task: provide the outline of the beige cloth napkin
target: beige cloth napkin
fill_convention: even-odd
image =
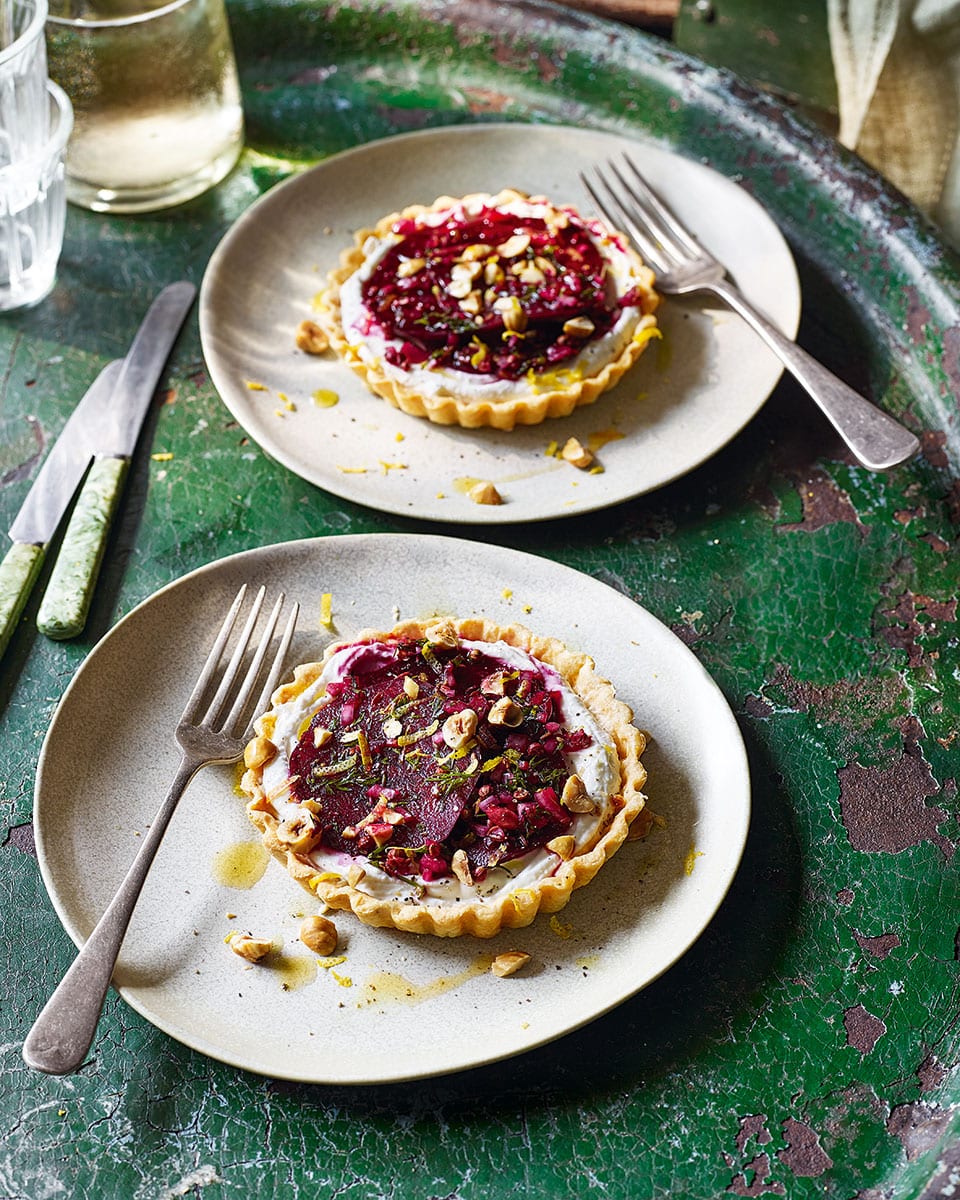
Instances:
[[[838,90],[840,123],[839,140],[873,165],[938,222],[949,239],[960,246],[960,101],[960,0],[827,0],[829,34]]]

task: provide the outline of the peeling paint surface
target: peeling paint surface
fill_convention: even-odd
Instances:
[[[744,864],[713,922],[685,957],[645,991],[587,1026],[518,1060],[458,1075],[385,1088],[312,1087],[247,1076],[170,1041],[111,993],[87,1065],[73,1078],[34,1076],[19,1058],[23,1034],[73,956],[39,878],[30,820],[36,761],[52,712],[85,656],[117,619],[162,585],[215,558],[280,539],[425,528],[326,495],[269,460],[232,421],[206,376],[194,317],[181,338],[137,451],[86,633],[76,642],[48,643],[33,631],[37,595],[0,666],[2,932],[9,960],[0,1015],[0,1200],[225,1200],[248,1196],[479,1200],[512,1193],[538,1200],[652,1200],[723,1195],[932,1200],[960,1187],[960,879],[957,781],[960,776],[960,406],[960,264],[927,224],[874,174],[774,100],[643,35],[533,1],[230,0],[250,144],[240,167],[213,193],[164,216],[110,219],[71,209],[57,286],[45,303],[0,324],[0,526],[9,526],[47,448],[100,365],[125,352],[139,317],[162,282],[200,276],[221,236],[259,194],[298,169],[355,144],[417,127],[494,120],[583,124],[651,138],[733,177],[770,209],[793,247],[805,297],[800,343],[920,434],[922,457],[882,477],[858,468],[796,385],[785,378],[751,426],[707,464],[661,491],[589,517],[471,534],[570,564],[636,600],[676,631],[715,679],[736,715],[750,754],[755,809]],[[371,1026],[370,1055],[390,1056],[389,1014]],[[483,1013],[462,1036],[483,1038]]]

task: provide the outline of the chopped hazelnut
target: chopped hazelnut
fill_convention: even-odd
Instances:
[[[580,777],[576,774],[572,774],[566,780],[561,797],[562,804],[571,812],[582,813],[595,811],[595,805]]]
[[[530,961],[530,955],[520,951],[508,951],[497,956],[491,965],[491,972],[498,977],[506,977],[514,974]]]
[[[262,766],[273,758],[277,752],[277,747],[267,738],[263,736],[257,736],[245,747],[243,759],[245,767],[253,769]]]
[[[420,687],[416,680],[408,675],[404,675],[402,684],[404,692],[409,698],[414,699],[418,698],[420,693]]]
[[[466,278],[472,282],[483,272],[483,265],[480,261],[461,261],[454,263],[451,269],[451,274],[453,278]]]
[[[466,299],[470,294],[473,289],[471,280],[466,277],[453,277],[446,288],[446,292],[455,299]]]
[[[502,497],[493,483],[489,481],[478,481],[469,489],[468,496],[475,503],[485,505],[498,505],[504,502]]]
[[[490,674],[481,681],[480,690],[483,695],[492,696],[502,696],[506,694],[507,675],[502,671],[498,671]]]
[[[449,620],[444,620],[428,627],[425,632],[427,640],[432,644],[452,648],[458,647],[458,637],[455,627]]]
[[[563,332],[571,336],[578,337],[588,337],[595,332],[595,324],[590,318],[584,315],[579,315],[566,321],[563,326]]]
[[[233,934],[228,939],[228,943],[232,951],[239,956],[250,962],[258,962],[268,954],[273,948],[273,940],[262,938],[257,938],[249,933]]]
[[[418,257],[402,260],[397,269],[397,278],[408,278],[418,273],[426,264],[425,259]]]
[[[465,298],[461,299],[459,306],[461,310],[468,315],[475,316],[479,314],[481,309],[481,297],[479,291],[475,290],[471,290]]]
[[[296,854],[303,854],[308,852],[317,841],[322,831],[315,821],[312,814],[306,810],[284,820],[277,826],[276,837],[282,846]]]
[[[527,326],[527,316],[523,309],[519,299],[515,296],[499,297],[493,305],[494,309],[500,313],[505,329],[510,332],[523,332]]]
[[[329,341],[326,334],[320,326],[311,320],[304,320],[298,325],[296,333],[296,344],[299,349],[309,354],[321,354],[329,349]]]
[[[484,283],[489,286],[493,286],[501,283],[505,277],[503,270],[496,261],[488,261],[484,268]]]
[[[462,849],[457,849],[452,857],[451,864],[451,868],[454,874],[463,886],[469,887],[473,885],[474,881],[470,868],[467,853]]]
[[[580,469],[586,469],[594,460],[594,456],[590,450],[586,448],[575,438],[570,437],[564,445],[561,451],[561,457],[572,465]]]
[[[480,297],[480,293],[473,290],[466,299],[460,301],[460,312],[466,312],[468,317],[479,317],[482,304]],[[486,347],[481,341],[480,346],[481,352],[481,361],[486,358]]]
[[[392,739],[399,737],[403,731],[403,725],[397,718],[389,718],[382,724],[382,731],[385,738]]]
[[[513,258],[518,256],[526,251],[530,245],[531,239],[529,234],[519,233],[512,236],[496,247],[498,255],[505,258]]]
[[[347,881],[351,887],[357,887],[360,882],[365,878],[366,872],[362,867],[355,863],[348,868],[347,875]]]
[[[523,719],[523,710],[508,696],[504,696],[491,707],[487,717],[489,723],[496,726],[505,726],[514,728],[520,725]]]
[[[472,708],[466,708],[447,717],[442,727],[442,734],[445,744],[452,749],[457,749],[469,742],[475,735],[478,723],[477,713]]]
[[[313,733],[313,737],[315,748],[321,748],[329,742],[334,735],[330,729],[320,726],[315,726]]]
[[[330,955],[336,950],[338,943],[338,932],[333,922],[319,915],[311,915],[304,920],[300,926],[299,933],[300,940],[308,949],[322,957]]]

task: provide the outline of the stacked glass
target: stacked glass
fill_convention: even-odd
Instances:
[[[73,120],[71,104],[62,89],[47,78],[45,31],[47,0],[0,0],[0,312],[22,308],[39,302],[52,288],[62,245],[66,206],[64,155]]]

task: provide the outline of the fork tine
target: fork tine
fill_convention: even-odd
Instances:
[[[271,698],[279,680],[290,645],[299,613],[299,603],[294,602],[269,673],[254,708],[254,715],[258,715],[268,708]]]
[[[580,179],[593,201],[599,212],[611,226],[616,227],[617,223],[613,216],[607,208],[588,178],[583,172],[579,172]],[[598,168],[596,172],[599,178],[609,190],[609,186]]]
[[[231,690],[238,675],[248,646],[261,609],[266,589],[262,585],[255,597],[244,627],[215,694],[208,707],[205,717],[200,724],[207,727],[213,727],[221,714]]]
[[[248,669],[239,688],[232,707],[220,727],[223,732],[229,734],[246,704],[260,670],[275,629],[281,607],[284,601],[284,595],[282,591],[277,598]],[[246,650],[246,645],[242,643],[242,649]]]
[[[634,215],[636,222],[643,225],[649,235],[667,258],[682,259],[689,253],[684,245],[680,244],[672,232],[670,227],[661,217],[658,211],[649,201],[648,197],[653,195],[648,190],[643,196],[625,179],[615,163],[609,161],[608,165],[624,193],[638,206]],[[621,204],[626,208],[625,202],[621,199]]]
[[[180,723],[195,723],[199,705],[218,665],[225,646],[229,638],[247,590],[247,584],[242,584],[225,618],[186,705]]]
[[[603,186],[620,213],[620,217],[615,217],[584,174],[580,174],[581,180],[601,214],[613,229],[622,228],[634,242],[645,260],[656,272],[666,269],[665,259],[654,243],[626,208],[618,195],[600,169],[594,168],[597,179]]]
[[[279,619],[280,612],[285,600],[285,595],[281,592],[276,601],[260,640],[259,644],[235,699],[233,706],[222,726],[222,731],[229,736],[233,735],[236,726],[247,707],[258,679]],[[285,651],[282,643],[272,665],[273,669],[277,669],[277,660],[282,657]],[[292,634],[291,624],[288,619],[287,631]],[[295,620],[298,608],[295,604],[293,616]]]
[[[681,250],[690,255],[697,256],[703,254],[703,249],[690,232],[662,199],[648,184],[631,158],[625,153],[622,158],[634,177],[633,187],[625,181],[619,171],[612,167],[621,182],[637,203],[646,208],[648,212],[652,210],[680,245]]]

